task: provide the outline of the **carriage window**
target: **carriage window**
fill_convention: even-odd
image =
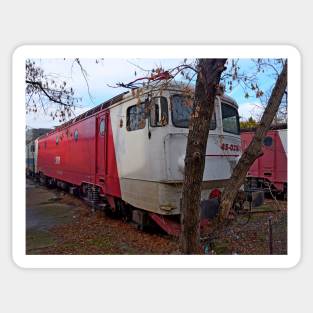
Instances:
[[[145,126],[146,122],[145,118],[146,118],[144,110],[144,104],[139,104],[141,105],[135,105],[127,108],[127,130],[130,131],[141,129],[143,129]]]
[[[76,129],[74,133],[74,140],[77,141],[78,139],[78,130]]]
[[[226,132],[234,134],[239,134],[240,130],[239,125],[239,117],[237,109],[231,106],[224,103],[222,103],[222,117],[223,131]]]
[[[190,97],[186,97],[181,95],[174,95],[172,98],[172,121],[174,126],[184,128],[188,128],[189,126],[190,116],[192,112],[192,109],[193,101]],[[216,118],[215,113],[214,111],[210,125],[210,130],[214,130],[216,127]]]
[[[272,145],[273,143],[273,138],[269,136],[267,137],[265,137],[263,141],[263,144],[268,147]]]
[[[150,125],[154,127],[159,126],[164,126],[168,124],[168,106],[167,99],[164,97],[157,97],[152,99],[151,103],[150,112]]]
[[[57,135],[56,137],[56,145],[58,145],[59,141],[59,137]]]
[[[101,119],[100,125],[99,128],[99,132],[101,136],[103,136],[105,132],[105,123],[104,119]]]

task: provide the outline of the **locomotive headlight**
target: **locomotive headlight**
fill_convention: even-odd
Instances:
[[[185,164],[185,155],[186,154],[182,155],[178,158],[178,168],[181,173],[184,174]]]

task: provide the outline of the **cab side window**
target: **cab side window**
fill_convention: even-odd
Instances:
[[[145,128],[146,122],[146,118],[144,108],[144,104],[142,103],[143,104],[135,105],[131,106],[127,108],[127,115],[126,113],[127,119],[127,124],[126,122],[127,129],[128,131],[132,131]]]
[[[152,127],[163,126],[167,125],[168,123],[168,103],[166,98],[164,97],[156,97],[152,99],[150,106],[150,124]]]
[[[273,138],[269,136],[265,137],[263,141],[263,145],[269,147],[273,145]]]

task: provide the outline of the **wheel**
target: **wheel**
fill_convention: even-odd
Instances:
[[[132,214],[131,209],[123,200],[119,199],[117,200],[116,201],[116,205],[117,211],[123,222],[127,222],[131,221]]]

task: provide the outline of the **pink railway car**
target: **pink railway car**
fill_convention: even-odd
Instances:
[[[263,155],[256,160],[251,167],[247,175],[248,182],[254,187],[267,189],[270,187],[273,192],[287,194],[287,125],[280,125],[280,126],[271,128],[267,133],[263,141],[263,147],[262,149]],[[243,130],[242,128],[241,132],[242,150],[244,151],[251,141],[254,135],[254,130]]]

